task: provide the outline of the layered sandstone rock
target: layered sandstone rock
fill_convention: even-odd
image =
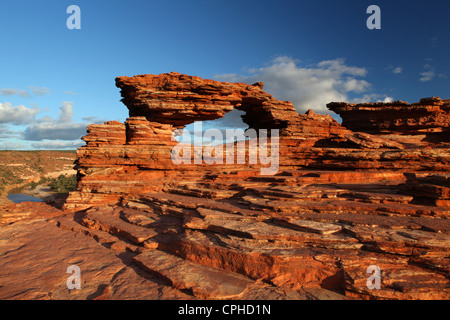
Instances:
[[[133,77],[118,77],[115,84],[121,89],[122,101],[128,108],[130,112],[130,117],[139,116],[144,116],[150,121],[182,126],[198,121],[218,119],[235,108],[247,112],[243,120],[251,127],[256,129],[285,128],[297,119],[298,115],[290,102],[277,100],[262,90],[264,84],[258,83],[251,85],[240,83],[230,83],[211,80],[205,80],[201,78],[172,72],[167,74],[157,75],[141,75]]]
[[[329,103],[327,107],[341,116],[343,126],[355,132],[362,132],[393,137],[404,143],[420,144],[422,145],[431,144],[447,143],[447,148],[450,141],[450,99],[443,100],[438,97],[424,98],[417,103],[410,104],[402,101],[398,101],[387,103],[382,102],[374,103],[367,103],[351,104],[343,102],[337,102]]]
[[[125,194],[160,190],[164,184],[163,179],[171,179],[181,175],[186,179],[208,173],[243,169],[236,163],[205,165],[189,164],[175,165],[171,157],[174,146],[178,144],[174,138],[175,130],[195,121],[216,119],[235,108],[246,112],[242,119],[252,129],[279,129],[279,172],[307,167],[334,170],[401,170],[420,171],[432,169],[442,171],[449,170],[450,149],[442,149],[437,151],[420,148],[412,148],[409,144],[390,136],[377,136],[360,132],[353,132],[343,127],[329,115],[318,115],[311,110],[301,115],[297,113],[290,102],[280,101],[263,91],[263,83],[252,85],[214,81],[172,72],[168,74],[116,78],[116,85],[121,88],[122,100],[130,111],[130,116],[124,124],[109,121],[103,125],[91,125],[88,129],[88,135],[83,138],[88,144],[78,150],[77,167],[79,171],[79,192],[71,194],[66,207],[87,206],[91,203],[114,202]],[[205,149],[191,149],[192,163]],[[435,108],[446,110],[446,104],[440,100],[435,99]],[[261,163],[250,164],[248,160],[246,169],[259,170]],[[254,144],[246,143],[245,156],[247,160]],[[224,149],[224,153],[240,149],[240,144]]]
[[[422,203],[435,205],[437,206],[450,207],[450,176],[448,173],[444,174],[438,174],[424,175],[411,173],[411,174],[406,175],[408,179],[404,186],[405,192],[414,196],[416,203]]]
[[[90,126],[85,140],[88,144],[77,151],[78,190],[71,193],[66,203],[65,215],[52,214],[34,226],[43,240],[47,229],[49,241],[63,242],[75,237],[81,239],[74,253],[60,255],[86,264],[87,276],[92,284],[76,297],[107,299],[127,298],[182,299],[348,299],[450,299],[449,282],[450,223],[448,172],[450,168],[450,149],[436,134],[432,143],[409,135],[414,130],[389,124],[390,132],[355,130],[341,125],[330,116],[315,114],[312,110],[299,116],[289,102],[279,101],[263,91],[263,84],[226,83],[175,73],[116,78],[116,83],[122,90],[123,101],[131,112],[125,123],[113,122]],[[235,108],[246,112],[243,119],[250,129],[279,129],[277,168],[275,174],[261,175],[262,162],[248,163],[252,152],[276,145],[274,136],[265,143],[245,141],[245,163],[205,163],[213,154],[188,163],[174,163],[172,151],[181,145],[173,138],[175,131],[194,121],[217,119]],[[48,289],[8,290],[0,296],[6,298],[31,296],[63,298],[68,296],[57,284],[62,276],[55,273],[63,260],[46,256]],[[4,264],[10,273],[17,260],[20,246],[33,236],[29,232],[5,248]],[[374,265],[381,269],[381,289],[369,289],[367,268]],[[421,109],[426,103],[448,117],[445,100],[421,101]],[[5,238],[11,237],[26,226],[16,222],[0,233]],[[402,102],[385,107],[373,105],[366,108],[392,111],[394,107],[407,108]],[[192,161],[208,147],[189,146]],[[30,260],[39,259],[31,253],[40,243],[34,241],[25,251]],[[136,283],[147,293],[129,292]],[[236,142],[229,144],[236,153],[243,145]],[[108,271],[102,281],[97,271],[100,267]],[[433,130],[439,134],[437,121]],[[231,151],[224,147],[224,157]],[[356,117],[358,110],[349,107]],[[84,252],[79,246],[91,248]]]

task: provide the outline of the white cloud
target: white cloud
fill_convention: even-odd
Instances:
[[[430,65],[429,64],[425,64],[424,67],[425,71],[420,73],[421,77],[419,80],[422,82],[426,82],[430,81],[434,79],[436,75],[435,69]]]
[[[23,147],[25,146],[18,142],[11,142],[7,141],[0,144],[0,150],[15,150],[25,148]]]
[[[49,116],[46,116],[39,119],[32,125],[28,126],[23,132],[23,139],[31,141],[54,140],[62,140],[67,141],[80,139],[86,132],[87,123],[76,123],[72,122],[73,113],[73,102],[69,101],[63,101],[58,114],[56,119]]]
[[[77,147],[86,144],[79,139],[86,134],[86,128],[89,123],[74,123],[72,118],[74,114],[73,107],[73,102],[65,100],[59,110],[58,117],[44,116],[36,120],[36,116],[40,111],[37,107],[33,108],[28,108],[22,105],[12,107],[11,103],[0,103],[0,139],[20,139],[26,141],[41,141],[41,143],[37,142],[32,144],[32,147],[42,149],[60,149]],[[12,141],[3,143],[0,148],[7,149],[20,149],[24,147],[20,144]],[[9,128],[10,125],[29,125],[24,131],[14,131]]]
[[[352,99],[351,98],[350,103],[365,103],[382,102],[386,103],[395,101],[393,97],[377,94],[365,94],[364,96],[357,98]]]
[[[108,121],[111,121],[111,119],[107,119],[99,118],[96,116],[89,116],[85,117],[82,117],[81,119],[86,122],[89,123],[102,124]],[[121,122],[121,120],[117,120],[119,119],[115,120]]]
[[[49,141],[33,143],[31,144],[33,148],[40,149],[50,150],[55,149],[72,149],[80,147],[85,145],[85,142],[77,140],[78,141]]]
[[[343,59],[328,60],[320,62],[315,65],[305,67],[297,65],[297,61],[289,57],[278,57],[272,61],[270,65],[255,69],[249,70],[249,75],[227,74],[217,75],[215,78],[223,81],[253,83],[261,81],[265,83],[264,90],[278,99],[291,101],[299,112],[303,113],[312,107],[316,112],[329,113],[326,104],[330,102],[343,101],[350,100],[348,94],[360,94],[370,89],[371,85],[367,81],[357,78],[366,76],[368,71],[364,68],[351,66],[346,65]]]
[[[388,65],[390,66],[383,68],[383,70],[387,70],[390,71],[395,74],[399,74],[403,73],[403,68],[399,66],[396,67],[392,65]]]
[[[317,64],[318,67],[327,69],[329,71],[333,72],[337,75],[347,74],[355,76],[365,76],[367,75],[367,71],[365,68],[355,67],[346,66],[344,63],[344,59],[335,59],[333,60],[326,60],[321,62]]]
[[[10,129],[8,125],[4,124],[0,124],[0,139],[7,139],[16,138],[20,138],[20,131],[14,131]]]
[[[73,102],[69,101],[64,101],[63,103],[62,101],[62,106],[58,114],[58,121],[67,123],[72,121],[73,113]]]
[[[8,123],[12,124],[17,125],[32,123],[35,121],[35,116],[41,111],[37,108],[28,108],[24,105],[14,106],[8,102],[0,103],[0,123]]]
[[[43,95],[50,94],[50,89],[45,87],[29,86],[30,90],[36,95],[40,96]]]
[[[32,97],[30,93],[25,90],[20,89],[6,88],[0,88],[0,95],[9,96],[17,96],[25,98],[30,98]],[[50,89],[46,87],[30,86],[28,87],[34,95],[40,96],[48,94],[50,94]]]
[[[360,93],[366,91],[369,87],[370,89],[370,84],[366,81],[364,80],[350,79],[346,81],[344,85],[344,91],[347,92],[352,92]]]
[[[94,116],[90,116],[86,117],[82,117],[82,121],[83,120],[87,122],[93,122],[91,123],[95,122],[98,117]]]
[[[35,123],[71,123],[74,114],[73,107],[73,102],[69,101],[64,101],[63,100],[62,105],[59,109],[57,118],[53,118],[53,117],[47,115],[40,118],[35,121]]]
[[[31,96],[28,92],[24,90],[20,90],[8,88],[0,88],[0,95],[9,96],[14,96],[16,95],[21,97],[30,98]]]
[[[47,122],[45,123],[40,123],[27,127],[23,133],[24,140],[39,141],[47,139],[50,140],[74,140],[79,139],[86,134],[86,123],[53,123]]]
[[[426,71],[419,74],[421,75],[420,81],[425,82],[431,81],[436,75],[435,71],[433,70],[428,70],[430,71]]]
[[[244,111],[234,109],[227,113],[222,117],[218,119],[214,120],[202,121],[195,122],[186,126],[183,130],[183,136],[177,139],[180,143],[184,138],[184,142],[191,143],[191,138],[193,139],[192,143],[195,144],[201,141],[205,144],[209,141],[203,139],[203,135],[204,131],[211,129],[216,129],[221,131],[223,137],[226,137],[226,129],[247,129],[249,126],[242,121],[241,115],[245,115]],[[226,143],[223,139],[221,143]],[[189,132],[189,135],[186,133]]]
[[[50,116],[45,116],[43,117],[42,117],[38,119],[37,120],[36,122],[38,123],[53,122],[56,120]]]

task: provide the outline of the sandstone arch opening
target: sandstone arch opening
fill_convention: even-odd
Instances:
[[[275,174],[278,170],[279,161],[278,140],[278,130],[272,130],[262,129],[256,130],[250,127],[242,120],[245,115],[245,111],[234,109],[223,117],[215,120],[203,121],[197,121],[175,131],[175,140],[179,143],[171,151],[172,160],[176,164],[241,165],[245,164],[252,165],[267,165],[271,166],[267,168],[261,168],[263,174]]]
[[[236,142],[242,140],[248,140],[249,136],[230,135],[230,132],[234,130],[241,130],[245,132],[250,127],[241,119],[245,115],[245,111],[234,109],[227,113],[222,117],[214,120],[196,121],[186,126],[182,129],[179,129],[178,133],[175,138],[177,142],[180,142],[193,145],[217,145]],[[220,136],[207,134],[211,129],[220,131],[221,135]]]
[[[182,127],[198,121],[207,121],[221,118],[226,114],[236,109],[245,112],[242,119],[249,127],[255,129],[285,129],[298,120],[298,115],[291,102],[278,100],[263,90],[264,84],[260,82],[252,84],[220,82],[182,74],[174,72],[157,76],[153,75],[140,75],[133,77],[116,77],[116,86],[121,87],[122,102],[128,107],[130,117],[146,117],[148,121],[172,125],[176,127]]]

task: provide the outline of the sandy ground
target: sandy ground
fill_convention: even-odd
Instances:
[[[32,189],[29,187],[22,189],[21,193],[23,193],[31,195],[44,200],[52,200],[57,192],[53,191],[48,184],[44,184],[36,186],[36,188]]]

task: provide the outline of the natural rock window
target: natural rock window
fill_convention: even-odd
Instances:
[[[233,131],[240,130],[245,132],[249,127],[246,123],[243,122],[242,117],[246,112],[235,109],[225,114],[222,118],[214,120],[202,121],[197,121],[188,125],[184,129],[179,129],[180,135],[174,138],[179,142],[195,145],[201,144],[204,145],[215,145],[235,142],[241,140],[240,136],[232,135],[229,130],[227,135],[227,129]],[[211,133],[211,129],[220,131],[222,138],[215,136],[205,135],[205,132],[209,130]],[[244,137],[244,140],[248,140],[248,137]]]

